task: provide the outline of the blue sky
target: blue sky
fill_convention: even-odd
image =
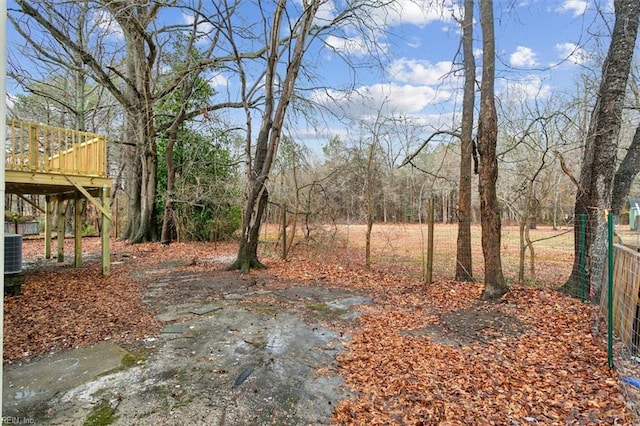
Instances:
[[[367,62],[370,58],[365,51],[361,34],[348,26],[342,29],[342,39],[332,35],[324,37],[325,47],[315,46],[306,59],[315,65],[316,81],[308,82],[309,86],[326,86],[325,90],[306,90],[304,95],[352,120],[374,117],[382,109],[386,113],[409,118],[431,129],[455,126],[460,107],[462,81],[459,75],[452,75],[453,61],[459,61],[460,27],[452,16],[461,17],[458,0],[395,0],[391,8],[371,10],[372,18],[380,27],[367,35],[377,41],[382,67],[361,68],[355,76],[329,46],[355,63]],[[494,0],[496,41],[498,63],[496,88],[499,94],[507,92],[523,101],[529,98],[545,99],[572,88],[574,81],[585,66],[593,67],[592,60],[594,45],[591,33],[603,30],[602,19],[598,12],[613,21],[613,0]],[[320,144],[333,134],[348,137],[346,123],[327,118],[327,126],[318,137],[315,129],[299,120],[289,125],[289,131],[296,137],[310,143]],[[208,75],[211,85],[222,95],[237,93],[238,81],[234,74],[221,72]],[[317,16],[318,22],[332,18],[343,6],[343,0],[326,0]],[[475,45],[479,77],[482,55],[480,37],[479,12],[476,10]],[[168,21],[192,22],[193,16],[183,13],[164,17]],[[116,24],[107,25],[115,43],[121,37]],[[358,90],[356,94],[343,91],[349,86]],[[9,43],[16,36],[9,27]],[[294,0],[292,8],[299,7],[300,0]],[[110,20],[97,15],[94,19]],[[233,120],[231,113],[225,116]]]
[[[598,6],[608,16],[613,10],[611,1],[552,0],[536,1],[497,1],[495,5],[496,48],[498,56],[497,91],[519,91],[522,96],[547,97],[570,86],[589,58],[592,41],[587,30],[593,30],[599,21],[595,11]],[[389,37],[388,63],[382,73],[365,73],[358,78],[359,91],[368,93],[371,108],[375,109],[384,103],[396,113],[422,118],[426,122],[433,121],[434,117],[452,112],[457,106],[456,88],[460,88],[461,80],[447,75],[453,68],[459,46],[459,25],[451,17],[451,10],[460,15],[450,3],[442,10],[426,14],[417,9],[404,15],[387,29],[396,37]],[[476,22],[475,48],[479,75],[481,62],[480,25]],[[339,81],[340,64],[329,58],[328,64],[335,63],[332,77]],[[358,110],[357,104],[344,109]],[[332,68],[327,64],[327,72]]]

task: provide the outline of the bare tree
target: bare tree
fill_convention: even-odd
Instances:
[[[374,222],[376,215],[378,200],[382,198],[382,181],[387,179],[381,179],[381,173],[378,156],[382,148],[381,144],[381,140],[388,140],[387,128],[391,119],[384,117],[383,112],[383,108],[385,101],[376,114],[375,119],[371,120],[363,121],[361,127],[365,132],[360,136],[364,138],[364,146],[360,148],[362,151],[362,158],[366,157],[365,175],[364,198],[366,206],[366,224],[367,226],[365,236],[365,268],[371,269],[371,239]],[[388,170],[393,170],[390,166]]]
[[[168,68],[175,69],[174,73],[165,76],[164,81],[168,80],[169,86],[161,89],[166,92],[160,102],[167,104],[170,111],[157,120],[158,132],[166,131],[167,141],[165,156],[167,171],[167,180],[166,195],[160,240],[164,244],[170,244],[172,236],[171,231],[173,227],[176,172],[173,158],[180,128],[188,121],[199,115],[225,108],[242,107],[242,103],[237,102],[224,102],[215,103],[210,101],[212,90],[203,77],[207,68],[199,65],[200,58],[212,58],[219,42],[220,38],[224,37],[224,32],[237,3],[228,4],[224,7],[219,7],[206,15],[199,2],[197,7],[192,10],[194,17],[189,30],[181,37],[174,41],[175,47],[172,51],[187,52],[184,56],[180,55],[176,60],[163,62]],[[203,22],[213,23],[207,37],[210,41],[202,51],[197,46],[203,35],[200,27]],[[164,57],[177,56],[173,54]]]
[[[287,109],[291,100],[303,57],[308,47],[308,38],[311,34],[316,13],[322,2],[314,0],[303,1],[301,14],[292,21],[287,22],[290,33],[288,42],[283,46],[281,33],[285,17],[292,19],[286,12],[287,0],[281,0],[277,2],[271,21],[268,24],[266,62],[264,78],[264,103],[260,127],[252,157],[252,140],[248,136],[246,152],[248,160],[247,169],[248,190],[242,226],[240,243],[237,259],[229,268],[247,271],[251,268],[263,268],[264,266],[258,259],[257,253],[259,234],[263,216],[268,200],[267,180],[271,172],[279,143]],[[286,59],[286,72],[282,79],[278,78],[277,70],[283,59]]]
[[[18,118],[38,121],[56,126],[69,127],[83,131],[87,129],[93,132],[110,132],[113,120],[112,100],[101,87],[91,80],[89,71],[77,53],[50,42],[45,35],[33,29],[25,15],[18,13],[13,9],[9,9],[8,18],[20,38],[11,48],[8,53],[8,77],[30,95],[31,110],[22,109],[13,111],[19,113]],[[95,54],[102,60],[111,61],[115,55],[106,46],[107,31],[90,18],[90,1],[84,0],[69,4],[60,4],[54,9],[45,9],[41,12],[69,39],[86,49],[90,49],[99,45],[104,47]]]
[[[483,57],[481,91],[477,149],[479,157],[478,169],[482,232],[482,246],[484,258],[484,288],[482,296],[483,300],[499,298],[508,291],[502,270],[500,252],[501,244],[501,220],[496,191],[496,183],[498,175],[498,168],[496,154],[496,149],[498,133],[497,122],[497,114],[495,104],[495,47],[493,9],[493,0],[480,0],[480,7],[482,34]]]
[[[473,130],[474,122],[476,65],[473,50],[473,18],[474,0],[464,0],[464,16],[462,22],[462,39],[464,70],[464,87],[462,116],[460,140],[461,144],[459,185],[458,196],[458,227],[455,280],[460,281],[473,281],[471,242],[471,172],[473,147]]]
[[[371,238],[375,215],[374,180],[375,170],[376,166],[375,161],[376,144],[374,135],[374,141],[370,144],[369,148],[366,171],[366,184],[365,191],[366,213],[366,225],[367,225],[365,237],[365,265],[366,269],[371,269]]]
[[[585,277],[590,286],[591,293],[598,294],[601,288],[603,278],[606,252],[607,230],[605,211],[612,206],[611,198],[623,105],[638,31],[638,22],[640,18],[640,3],[636,0],[614,0],[615,20],[608,53],[603,65],[598,97],[591,116],[576,197],[574,212],[576,217],[581,214],[587,214]],[[580,285],[581,269],[579,240],[576,235],[574,248],[575,258],[571,276],[561,289],[572,294],[577,294]]]
[[[312,211],[310,207],[313,182],[317,175],[314,176],[314,170],[309,161],[309,152],[307,146],[297,143],[292,137],[286,136],[281,139],[280,152],[273,170],[273,181],[277,183],[270,192],[271,202],[277,206],[280,211],[280,218],[282,225],[278,239],[281,243],[282,258],[286,259],[295,242],[298,229],[298,221],[300,217],[308,218]],[[311,236],[305,232],[305,239]],[[293,213],[290,220],[289,213]]]
[[[244,271],[265,266],[259,261],[257,254],[259,232],[269,197],[267,183],[274,163],[288,110],[293,100],[301,100],[296,94],[298,74],[303,73],[310,80],[314,78],[311,69],[302,66],[303,59],[314,41],[322,42],[320,36],[331,30],[333,35],[340,34],[345,37],[344,26],[357,30],[364,39],[375,40],[373,26],[378,24],[373,14],[378,9],[387,7],[394,2],[379,0],[364,0],[345,3],[343,9],[337,11],[334,3],[321,0],[305,0],[298,2],[279,1],[268,6],[274,9],[268,11],[266,3],[257,2],[263,21],[257,27],[264,29],[259,40],[266,40],[266,50],[263,56],[263,75],[252,84],[247,80],[248,68],[240,61],[235,65],[242,83],[243,101],[247,103],[258,92],[261,96],[261,109],[257,135],[254,142],[252,135],[252,109],[245,106],[247,126],[246,159],[247,186],[245,210],[237,259],[229,268]],[[319,7],[325,7],[329,13],[318,15]],[[231,40],[234,49],[238,46]]]
[[[471,242],[472,195],[472,162],[474,150],[473,134],[475,101],[476,68],[473,50],[473,32],[474,0],[464,0],[464,10],[462,19],[458,21],[462,28],[462,38],[461,42],[463,55],[464,79],[462,113],[461,125],[459,129],[441,130],[434,132],[417,151],[406,159],[402,165],[410,163],[415,167],[413,160],[418,154],[432,139],[441,135],[453,136],[460,140],[460,151],[457,213],[458,225],[455,280],[462,281],[473,281]],[[442,203],[442,215],[444,223],[448,221],[446,197],[443,192]]]
[[[529,250],[530,270],[530,277],[535,280],[535,262],[534,242],[530,235],[530,230],[535,229],[543,200],[552,192],[553,182],[546,184],[544,178],[552,164],[551,144],[553,139],[549,130],[555,123],[555,113],[551,112],[546,115],[539,109],[537,99],[533,108],[526,102],[520,101],[521,97],[511,94],[508,99],[519,99],[512,108],[502,110],[501,116],[505,118],[502,126],[504,130],[500,139],[502,151],[498,154],[503,177],[505,170],[508,176],[498,181],[503,194],[500,199],[517,221],[519,229],[520,251],[518,273],[518,284],[524,283],[526,251]],[[516,110],[519,105],[522,110]]]

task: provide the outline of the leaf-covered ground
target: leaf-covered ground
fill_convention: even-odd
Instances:
[[[369,425],[559,424],[635,424],[626,408],[617,373],[607,367],[606,351],[599,337],[592,335],[595,308],[547,289],[514,288],[500,302],[486,303],[478,301],[481,289],[479,284],[442,281],[426,286],[414,277],[416,272],[394,265],[375,266],[372,272],[359,267],[358,253],[352,253],[348,265],[333,254],[298,251],[289,261],[264,258],[270,269],[251,273],[255,279],[265,279],[274,287],[294,281],[321,286],[341,287],[373,298],[376,304],[361,307],[362,315],[354,321],[331,324],[352,335],[345,343],[348,351],[339,357],[339,372],[357,396],[335,407],[334,424]],[[22,296],[5,298],[5,362],[17,362],[46,352],[91,344],[109,338],[125,345],[155,334],[160,330],[152,307],[142,302],[146,283],[132,278],[137,271],[151,268],[154,263],[170,262],[207,273],[222,273],[211,268],[208,259],[236,253],[233,245],[176,244],[166,247],[159,244],[127,245],[114,243],[112,276],[101,277],[99,261],[89,262],[79,269],[56,265],[35,269],[28,274]],[[24,241],[24,258],[38,256],[42,242]],[[97,250],[97,241],[88,241],[84,251]]]
[[[414,305],[369,314],[363,317],[346,354],[339,359],[343,375],[348,378],[348,383],[362,392],[357,399],[343,403],[336,412],[336,422],[344,424],[386,423],[407,424],[612,424],[629,424],[624,399],[618,387],[618,378],[606,365],[606,353],[590,334],[591,308],[547,291],[515,290],[500,304],[480,304],[476,302],[479,288],[453,283],[439,283],[440,288],[436,287],[406,297],[414,300]],[[447,303],[446,292],[476,310],[486,311],[489,317],[497,318],[495,325],[488,324],[474,336],[468,336],[456,342],[457,328],[442,327],[448,334],[449,342],[439,342],[431,336],[405,332],[425,328],[442,321],[441,316],[432,314],[431,303],[442,309]],[[519,319],[524,325],[522,332],[504,333],[499,321],[502,317]]]
[[[107,277],[102,275],[101,263],[97,260],[100,252],[100,241],[96,238],[84,238],[83,245],[85,263],[79,268],[72,268],[68,262],[58,265],[54,259],[44,263],[42,253],[44,244],[42,240],[23,240],[23,258],[25,262],[26,278],[22,288],[22,296],[4,298],[4,363],[21,361],[49,352],[89,345],[106,340],[112,340],[124,344],[131,344],[137,340],[156,335],[160,329],[160,323],[156,321],[154,309],[142,302],[145,283],[131,278],[132,274],[158,262],[166,262],[176,258],[188,262],[196,256],[215,253],[214,248],[201,245],[173,244],[170,249],[159,244],[146,244],[130,245],[117,241],[112,241],[112,274]],[[73,240],[65,240],[65,255],[73,254]]]
[[[516,424],[635,424],[626,408],[617,373],[608,368],[606,350],[601,339],[591,335],[597,308],[548,289],[514,288],[500,302],[480,303],[481,284],[442,281],[427,286],[390,266],[375,272],[363,272],[360,268],[345,269],[328,262],[301,262],[296,267],[286,268],[301,271],[297,275],[303,278],[315,275],[332,277],[334,282],[353,288],[359,288],[376,296],[377,305],[362,308],[363,313],[352,331],[353,337],[347,344],[348,352],[339,358],[340,372],[350,387],[358,392],[358,397],[342,403],[335,411],[334,421],[338,424],[370,425],[389,424],[417,425]]]

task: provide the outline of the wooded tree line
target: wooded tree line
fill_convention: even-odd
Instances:
[[[9,51],[9,76],[22,92],[14,98],[12,113],[18,118],[103,133],[109,137],[112,174],[128,201],[125,238],[133,243],[159,240],[168,243],[177,237],[214,240],[241,231],[238,258],[232,267],[244,270],[262,266],[257,255],[260,228],[269,205],[292,212],[290,219],[310,233],[318,224],[330,221],[363,222],[420,222],[426,218],[426,199],[435,198],[439,220],[459,224],[457,280],[471,280],[470,223],[482,222],[486,297],[498,297],[506,291],[500,263],[500,221],[513,220],[523,228],[542,221],[558,226],[572,221],[574,214],[585,212],[600,224],[589,235],[595,281],[602,272],[596,268],[603,254],[603,210],[620,211],[637,173],[640,138],[637,125],[638,75],[633,59],[639,13],[637,0],[615,0],[615,22],[611,22],[610,44],[599,68],[595,61],[576,84],[575,92],[536,97],[523,103],[523,93],[495,92],[494,3],[489,0],[459,0],[452,11],[461,28],[461,48],[455,60],[462,83],[463,102],[459,121],[453,128],[427,128],[417,120],[390,112],[381,104],[375,117],[348,117],[349,135],[328,137],[321,153],[296,140],[289,130],[291,113],[311,121],[318,112],[310,94],[324,84],[318,51],[328,50],[355,70],[351,90],[357,86],[357,68],[384,63],[375,32],[388,30],[377,11],[403,7],[399,1],[359,0],[345,4],[316,0],[262,2],[181,0],[173,2],[133,0],[17,1],[9,7],[9,19],[23,41]],[[330,37],[347,41],[356,29],[368,54],[364,60],[341,52],[328,42]],[[480,46],[483,52],[478,72],[474,50]],[[423,8],[443,6],[436,0],[420,3]],[[233,92],[224,79],[234,80]]]

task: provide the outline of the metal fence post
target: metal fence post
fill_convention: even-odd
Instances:
[[[608,286],[608,318],[607,341],[607,351],[608,365],[610,369],[613,368],[613,293],[614,261],[614,252],[613,248],[614,230],[614,221],[613,214],[609,213],[607,218],[608,222],[608,278],[607,282]]]
[[[586,298],[586,275],[585,266],[586,238],[586,234],[587,214],[583,213],[579,217],[579,223],[580,229],[579,233],[580,269],[580,277],[581,299],[582,302],[585,302]]]
[[[424,279],[426,284],[431,284],[433,275],[433,258],[434,240],[433,236],[434,232],[434,223],[435,219],[434,214],[435,207],[434,206],[434,200],[432,196],[428,202],[428,228],[427,245],[428,249],[426,262],[425,275]]]

